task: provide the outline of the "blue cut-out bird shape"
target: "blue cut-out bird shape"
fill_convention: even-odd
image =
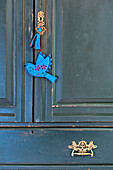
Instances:
[[[57,78],[57,77],[54,76],[48,73],[47,73],[50,68],[51,68],[52,62],[51,55],[50,55],[46,57],[45,56],[45,55],[40,52],[37,59],[36,64],[37,65],[31,64],[33,63],[28,63],[24,64],[24,66],[31,75],[37,77],[44,77],[46,78],[53,83],[54,83]]]

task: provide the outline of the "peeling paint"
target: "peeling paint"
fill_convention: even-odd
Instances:
[[[28,28],[29,34],[31,30],[30,24]]]
[[[33,35],[33,32],[31,30],[31,34],[30,38],[32,39]]]

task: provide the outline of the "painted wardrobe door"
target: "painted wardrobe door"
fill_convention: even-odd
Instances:
[[[105,0],[101,1],[95,0],[70,0],[49,0],[43,2],[43,9],[46,14],[46,24],[47,30],[44,36],[43,43],[44,47],[43,52],[47,53],[52,53],[53,61],[52,74],[58,76],[58,80],[53,84],[44,79],[37,79],[35,83],[35,92],[39,91],[38,96],[35,96],[35,121],[93,121],[98,120],[102,121],[107,120],[113,120],[113,108],[112,104],[113,100],[113,37],[113,13],[112,15],[113,7],[113,1],[109,1]],[[36,4],[40,2],[36,0]],[[36,7],[36,14],[38,9]]]
[[[0,0],[0,29],[1,27],[0,34],[0,121],[20,121],[24,122],[27,121],[27,122],[32,120],[32,77],[25,73],[25,71],[23,67],[24,62],[27,61],[32,61],[33,55],[33,54],[30,48],[29,49],[29,44],[31,40],[33,23],[32,18],[33,0]]]

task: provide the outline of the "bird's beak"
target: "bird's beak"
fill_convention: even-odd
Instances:
[[[24,64],[23,67],[26,67],[26,64]]]

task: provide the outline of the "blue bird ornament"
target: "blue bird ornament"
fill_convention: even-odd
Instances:
[[[37,65],[35,65],[31,63],[26,63],[24,66],[31,75],[37,77],[44,77],[46,78],[53,83],[54,83],[57,78],[57,77],[54,76],[48,73],[47,73],[50,68],[51,68],[52,62],[51,55],[50,55],[46,57],[45,56],[45,55],[40,52],[37,59],[36,64]]]

